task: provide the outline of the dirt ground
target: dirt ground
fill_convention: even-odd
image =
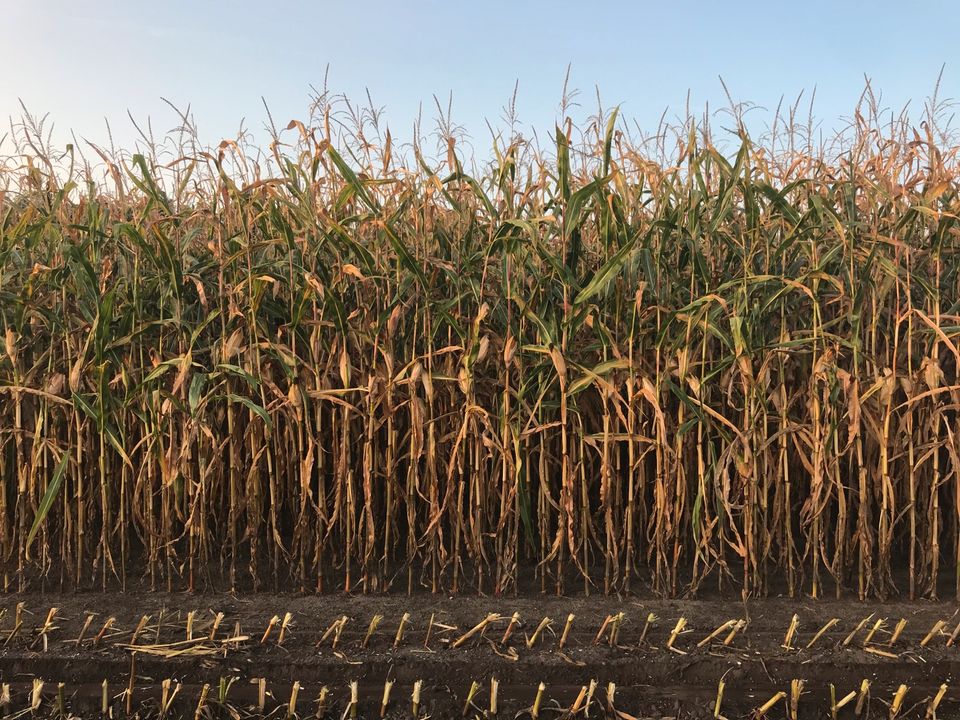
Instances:
[[[831,683],[837,704],[853,691],[858,694],[839,709],[837,716],[870,718],[888,718],[897,688],[906,686],[897,718],[923,717],[942,684],[948,685],[937,712],[941,718],[960,714],[960,653],[951,639],[960,620],[954,603],[870,603],[774,599],[745,603],[717,600],[674,601],[608,598],[388,596],[195,595],[130,592],[0,595],[0,680],[11,687],[0,713],[7,717],[36,705],[33,715],[58,715],[57,685],[63,683],[63,709],[82,717],[101,714],[105,679],[109,716],[159,716],[164,680],[171,680],[169,715],[195,718],[288,717],[293,683],[299,683],[294,713],[301,718],[316,716],[323,687],[327,698],[321,717],[351,717],[351,683],[357,682],[356,718],[380,718],[385,681],[393,681],[385,717],[410,718],[414,683],[422,680],[419,716],[433,718],[491,716],[491,679],[497,680],[496,715],[501,718],[530,717],[540,683],[544,683],[538,717],[714,718],[719,682],[725,683],[720,714],[728,718],[749,717],[781,691],[786,694],[766,714],[772,718],[791,718],[791,680],[804,681],[796,712],[799,718],[831,717]],[[610,642],[611,622],[597,641],[604,619],[623,613],[613,646]],[[788,648],[783,646],[794,613],[799,621]],[[570,613],[575,615],[562,650],[559,642]],[[410,613],[401,641],[394,642],[403,614]],[[682,617],[686,625],[669,648],[669,637]],[[550,619],[535,642],[526,642],[546,617]],[[374,615],[384,617],[363,647]],[[489,614],[500,616],[463,640]],[[906,622],[894,643],[889,642],[901,618]],[[819,629],[836,619],[808,649]],[[608,701],[608,684],[616,684],[612,702]],[[650,613],[658,618],[642,634]],[[35,697],[34,678],[45,681]],[[711,640],[702,642],[720,626],[726,627]],[[503,641],[515,612],[519,619]],[[336,621],[346,615],[337,640]],[[864,679],[870,690],[859,697]],[[261,706],[260,677],[266,690]],[[51,607],[57,609],[45,630]]]

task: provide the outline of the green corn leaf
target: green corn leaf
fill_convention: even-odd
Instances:
[[[69,459],[69,453],[64,451],[35,514],[34,519],[26,540],[26,550],[28,551],[56,499],[62,485]]]
[[[268,430],[272,431],[272,421],[267,411],[259,404],[247,397],[230,393],[224,396],[227,400],[240,403],[245,406],[261,418],[266,426]]]
[[[328,154],[336,165],[338,170],[360,200],[371,210],[375,212],[379,212],[379,206],[368,192],[356,173],[352,170],[342,157],[333,147],[328,147]]]

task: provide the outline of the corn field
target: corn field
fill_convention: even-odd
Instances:
[[[401,147],[369,117],[347,132],[330,104],[305,124],[291,122],[262,153],[239,141],[204,150],[184,128],[157,144],[148,132],[136,153],[78,143],[54,152],[39,120],[15,124],[0,176],[0,534],[0,560],[6,587],[147,585],[167,589],[219,587],[357,592],[609,593],[650,591],[667,596],[731,589],[738,593],[933,597],[960,592],[960,380],[960,184],[956,142],[930,118],[920,126],[859,112],[840,143],[822,143],[791,115],[758,140],[738,125],[735,147],[726,149],[709,122],[689,120],[650,139],[635,138],[616,111],[590,121],[581,131],[564,122],[545,144],[498,135],[485,159],[468,164],[452,133],[436,160],[419,143]]]

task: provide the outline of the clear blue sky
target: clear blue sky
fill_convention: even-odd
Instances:
[[[18,98],[34,113],[49,112],[58,127],[99,142],[105,140],[104,118],[108,118],[121,144],[134,136],[125,112],[143,120],[150,115],[158,132],[173,127],[176,115],[159,99],[165,97],[182,107],[190,103],[205,143],[234,135],[241,119],[258,131],[266,118],[259,97],[265,96],[278,123],[305,117],[311,84],[320,86],[329,65],[330,88],[362,102],[368,89],[396,136],[408,135],[421,102],[428,119],[434,116],[432,96],[453,97],[453,118],[469,130],[479,151],[489,147],[485,119],[496,125],[517,81],[519,120],[543,134],[552,132],[567,64],[585,114],[595,111],[597,86],[606,106],[621,104],[622,112],[645,129],[654,129],[664,109],[680,115],[689,89],[694,110],[725,104],[720,75],[736,98],[773,109],[781,96],[792,99],[817,87],[816,115],[828,126],[850,113],[868,75],[888,107],[899,107],[910,99],[917,113],[945,64],[942,94],[960,98],[960,50],[954,36],[960,24],[960,5],[949,0],[906,2],[749,1],[573,2],[368,0],[322,2],[157,0],[5,0],[0,25],[0,109],[3,115],[19,114]]]

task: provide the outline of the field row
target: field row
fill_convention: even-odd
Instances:
[[[354,680],[344,686],[307,688],[298,680],[282,686],[270,685],[265,678],[254,678],[242,684],[238,676],[221,676],[218,682],[196,685],[167,678],[158,683],[131,674],[126,683],[73,686],[36,678],[30,683],[0,685],[0,712],[6,718],[23,716],[65,718],[98,715],[103,719],[138,717],[179,718],[318,718],[407,718],[424,720],[435,717],[492,718],[498,717],[571,718],[603,717],[624,720],[654,717],[671,718],[658,713],[657,706],[669,706],[669,695],[677,694],[674,705],[682,718],[724,718],[746,715],[756,718],[773,717],[795,720],[811,717],[849,718],[884,717],[894,720],[918,717],[934,720],[939,710],[948,718],[956,709],[957,697],[947,700],[950,686],[944,682],[930,695],[901,683],[890,693],[877,692],[867,678],[848,691],[831,684],[825,688],[809,688],[804,680],[794,679],[782,690],[738,693],[721,678],[711,696],[695,688],[619,688],[616,683],[592,680],[578,688],[574,686],[549,687],[543,682],[529,686],[504,686],[495,676],[482,683],[473,679],[466,688],[428,685],[421,679],[406,687],[388,678],[380,686]]]
[[[429,616],[408,612],[391,619],[378,612],[368,616],[302,617],[288,611],[259,619],[232,617],[223,612],[195,610],[160,611],[141,615],[134,625],[122,625],[114,615],[92,612],[67,617],[56,606],[40,612],[30,611],[24,601],[0,610],[2,649],[23,649],[45,653],[58,643],[75,651],[119,649],[127,652],[170,657],[220,655],[278,648],[312,648],[321,653],[329,651],[342,655],[421,648],[425,651],[473,651],[478,647],[489,647],[498,657],[516,661],[520,654],[553,651],[563,655],[583,647],[606,648],[612,651],[668,651],[681,656],[694,652],[715,652],[743,650],[821,653],[832,649],[862,652],[881,658],[894,659],[955,648],[960,637],[960,617],[942,617],[923,627],[904,618],[880,617],[876,611],[858,619],[834,617],[815,625],[803,624],[799,613],[785,619],[781,634],[766,620],[757,631],[749,633],[750,619],[743,617],[718,618],[717,625],[695,627],[685,616],[664,619],[653,612],[620,611],[603,616],[580,618],[573,611],[560,618],[489,612],[464,625],[451,625],[433,612]],[[74,627],[73,635],[63,626]]]

